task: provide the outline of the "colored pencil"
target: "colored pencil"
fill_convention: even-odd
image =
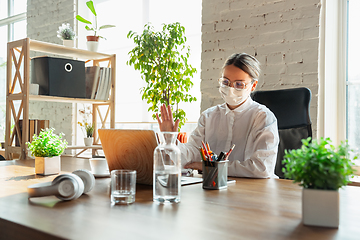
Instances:
[[[227,153],[224,159],[225,160],[227,160],[228,157],[231,153],[235,146],[235,144],[233,144],[229,151]]]

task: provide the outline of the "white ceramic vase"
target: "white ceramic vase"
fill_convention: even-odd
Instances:
[[[306,225],[318,226],[327,227],[338,228],[339,224],[339,191],[333,190],[304,189],[304,188],[302,192],[302,212],[303,224]]]
[[[35,157],[35,172],[36,174],[45,175],[59,174],[60,172],[60,156],[56,156],[52,157]]]
[[[97,52],[99,43],[98,41],[87,41],[87,49],[90,51]]]
[[[74,47],[74,40],[63,40],[63,45],[67,47]]]
[[[87,137],[89,138],[84,138],[84,142],[85,146],[91,146],[93,142],[93,137]]]

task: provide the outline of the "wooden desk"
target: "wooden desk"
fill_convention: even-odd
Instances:
[[[128,206],[119,205],[115,206],[110,206],[109,188],[110,178],[97,178],[94,190],[76,200],[67,202],[58,202],[52,206],[44,206],[27,200],[26,187],[30,184],[52,180],[55,176],[42,177],[34,175],[33,161],[18,161],[0,162],[0,239],[136,239],[359,239],[360,233],[360,187],[348,186],[341,190],[341,204],[340,225],[339,229],[333,229],[304,226],[301,222],[301,188],[288,180],[264,179],[245,179],[239,178],[235,184],[229,186],[227,190],[203,190],[201,184],[182,186],[181,203],[173,205],[162,205],[152,202],[152,186],[137,185],[136,202]],[[79,168],[89,168],[88,160],[81,159],[75,160],[62,160],[62,170],[69,171]]]

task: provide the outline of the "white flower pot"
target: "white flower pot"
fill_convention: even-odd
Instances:
[[[334,190],[328,190],[306,189],[304,188],[302,192],[302,214],[303,224],[306,225],[338,228],[339,224],[339,192]]]
[[[44,175],[59,174],[60,172],[60,156],[56,156],[52,157],[35,157],[35,173],[37,174]]]
[[[74,47],[74,40],[63,40],[63,45],[67,47]]]
[[[93,142],[93,137],[88,137],[90,138],[84,138],[84,142],[85,146],[91,146]]]
[[[87,41],[87,49],[90,51],[97,52],[99,43],[98,41]]]

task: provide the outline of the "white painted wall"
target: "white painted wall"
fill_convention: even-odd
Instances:
[[[300,87],[308,87],[312,93],[310,113],[313,127],[313,134],[316,138],[317,130],[317,113],[319,85],[318,81],[319,47],[320,0],[207,0],[202,2],[202,44],[201,89],[202,95],[201,112],[209,107],[223,102],[218,92],[218,85],[217,80],[220,75],[222,66],[227,57],[236,52],[238,53],[245,52],[255,56],[261,63],[263,72],[256,90],[267,90]]]

